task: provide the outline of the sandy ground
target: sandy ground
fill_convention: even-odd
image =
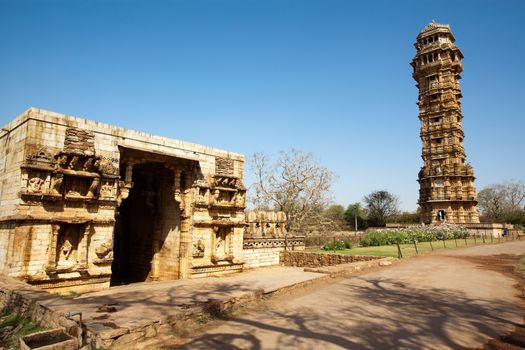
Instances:
[[[212,322],[203,333],[188,341],[181,349],[434,349],[466,349],[479,348],[489,340],[510,333],[522,325],[524,312],[521,287],[517,288],[518,278],[515,269],[519,257],[525,254],[525,240],[503,244],[473,247],[413,258],[383,269],[371,271],[352,278],[335,280],[331,283],[313,286],[291,294],[277,297],[256,309],[227,319]],[[516,349],[510,345],[504,349]]]

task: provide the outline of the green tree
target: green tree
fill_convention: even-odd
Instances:
[[[420,213],[416,212],[400,212],[402,213],[395,214],[387,218],[387,222],[397,223],[408,224],[416,224],[420,223]]]
[[[368,222],[369,226],[376,227],[382,227],[386,225],[386,221],[389,217],[398,213],[399,211],[399,201],[398,197],[392,194],[385,190],[379,190],[371,193],[364,197],[364,201],[368,210]]]
[[[334,230],[341,230],[345,228],[346,224],[345,218],[344,216],[345,210],[343,206],[338,204],[333,204],[324,210],[323,215],[324,219],[325,227]]]
[[[344,215],[345,220],[350,227],[354,230],[362,230],[368,228],[367,219],[367,214],[365,210],[359,202],[358,202],[348,205],[347,209],[345,210]],[[357,227],[355,226],[357,221]]]
[[[323,215],[327,218],[331,219],[335,221],[340,221],[344,220],[344,216],[345,210],[343,206],[338,204],[332,204],[326,209],[325,210]]]

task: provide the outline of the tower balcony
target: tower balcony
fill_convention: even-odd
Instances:
[[[420,129],[420,134],[423,135],[427,133],[435,132],[439,131],[450,132],[455,132],[453,131],[459,132],[463,137],[463,129],[459,123],[452,123],[448,122],[446,123],[439,123],[431,124],[428,126],[422,126]]]
[[[433,155],[444,154],[455,153],[459,153],[464,155],[464,148],[462,145],[456,144],[452,144],[454,145],[435,146],[427,147],[423,147],[423,155]]]

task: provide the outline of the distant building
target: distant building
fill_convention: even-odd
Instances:
[[[411,63],[413,70],[413,77],[416,81],[419,92],[418,107],[421,124],[422,156],[424,163],[417,179],[420,185],[419,202],[421,213],[421,221],[427,224],[439,222],[458,223],[479,223],[479,215],[476,208],[477,196],[474,184],[475,177],[472,166],[467,162],[464,147],[464,133],[462,125],[461,99],[462,95],[459,82],[463,68],[461,62],[463,55],[457,46],[449,25],[439,24],[432,22],[419,33],[415,45],[417,52]]]

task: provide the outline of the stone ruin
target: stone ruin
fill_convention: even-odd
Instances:
[[[38,109],[31,108],[4,127],[0,133],[0,218],[0,272],[54,292],[73,290],[79,293],[135,282],[192,278],[238,272],[246,268],[279,264],[280,251],[304,249],[304,237],[288,237],[286,230],[286,215],[282,212],[244,212],[246,205],[246,189],[243,182],[244,162],[243,155]]]
[[[0,233],[0,272],[54,291],[73,290],[80,292],[99,289],[122,283],[190,278],[242,271],[244,264],[243,243],[246,191],[243,182],[244,159],[242,155],[181,141],[170,139],[37,109],[31,108],[3,128],[0,134]]]
[[[290,235],[286,229],[286,222],[287,218],[285,213],[281,211],[277,212],[269,211],[248,211],[245,215],[245,227],[243,245],[245,260],[245,267],[249,268],[254,267],[277,265],[280,263],[280,253],[287,250],[304,250],[305,246],[305,237]]]
[[[286,233],[286,222],[287,218],[285,212],[279,211],[280,212],[266,211],[249,211],[245,213],[246,226],[244,236],[246,238],[268,237],[271,238],[283,237]]]

